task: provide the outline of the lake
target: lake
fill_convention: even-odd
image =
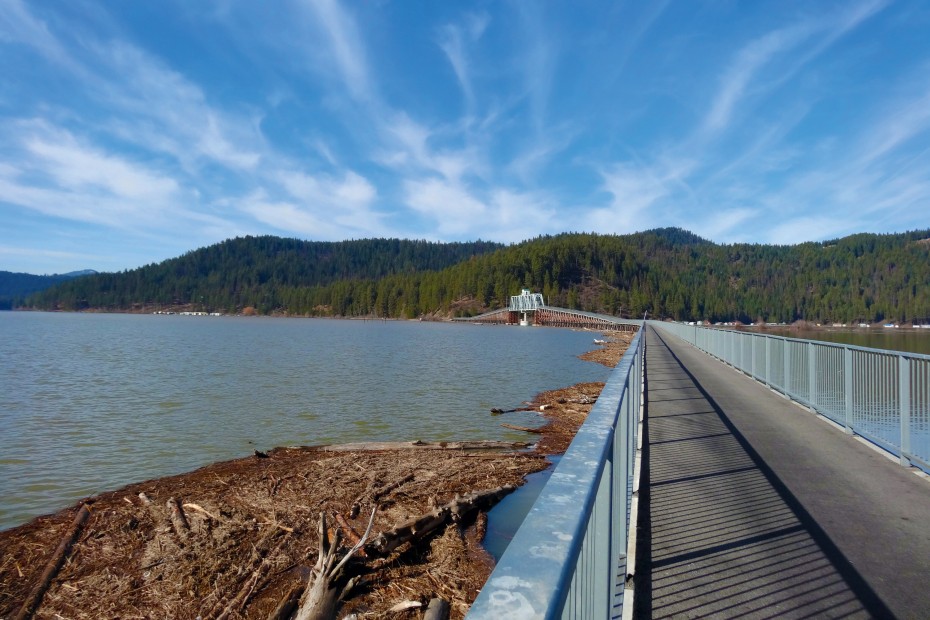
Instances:
[[[767,328],[765,330],[747,329],[743,331],[802,339],[821,341],[865,347],[924,354],[930,354],[930,329],[895,328],[871,327],[869,328],[825,328],[817,330],[807,330],[803,331],[774,328]]]
[[[491,407],[512,408],[544,391],[584,381],[605,381],[611,370],[575,357],[592,347],[592,333],[548,328],[525,328],[452,323],[143,315],[0,312],[0,530],[70,505],[81,498],[133,482],[188,471],[208,463],[240,457],[281,445],[312,445],[381,440],[427,440],[479,439],[526,440],[526,433],[505,430],[490,412]],[[539,422],[535,413],[510,414],[507,422],[529,426]]]

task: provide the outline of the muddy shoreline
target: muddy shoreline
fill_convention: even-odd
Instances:
[[[316,560],[320,512],[347,538],[364,531],[373,508],[377,504],[372,532],[382,532],[468,493],[523,483],[527,475],[548,467],[547,455],[563,453],[599,394],[603,384],[585,383],[539,394],[529,406],[540,411],[545,423],[525,440],[533,446],[451,442],[327,447],[292,447],[207,466],[188,473],[133,484],[89,498],[72,507],[0,533],[0,618],[13,618],[26,603],[60,545],[74,529],[75,516],[86,506],[89,512],[39,602],[33,618],[267,618],[290,592],[306,582]],[[385,557],[359,558],[356,566],[363,580],[341,607],[338,616],[419,618],[431,598],[438,597],[450,602],[452,618],[462,618],[493,567],[493,560],[481,545],[487,515],[481,512],[422,540],[406,543]],[[609,343],[581,357],[614,367],[632,335],[611,333]],[[406,604],[407,610],[389,611]]]

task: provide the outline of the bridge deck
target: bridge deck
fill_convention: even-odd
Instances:
[[[650,330],[647,336],[648,411],[644,439],[645,452],[636,601],[637,617],[875,617],[930,618],[930,483],[766,388],[665,333]]]

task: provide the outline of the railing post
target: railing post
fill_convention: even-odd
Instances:
[[[791,364],[791,357],[790,353],[793,349],[787,340],[782,340],[784,353],[783,357],[784,371],[784,382],[783,389],[785,396],[790,398],[790,380],[791,376],[790,374],[792,369]]]
[[[771,386],[769,366],[770,368],[770,337],[766,335],[764,338],[765,346],[764,357],[763,380],[766,385]]]
[[[903,466],[911,466],[909,456],[911,453],[910,430],[910,368],[908,359],[902,355],[898,355],[899,362],[898,366],[899,382],[900,423],[901,443],[901,450],[900,461]]]
[[[607,564],[601,576],[608,580],[606,591],[609,595],[606,602],[608,607],[617,595],[617,588],[623,588],[623,583],[618,584],[616,578],[617,562],[626,553],[627,535],[625,512],[627,490],[628,464],[627,446],[629,441],[626,418],[629,414],[632,382],[631,377],[627,379],[627,386],[624,392],[625,396],[618,405],[619,413],[613,441],[613,470],[611,512],[609,527],[611,532],[608,550]],[[599,611],[608,614],[608,608]],[[591,617],[609,617],[605,615]]]
[[[816,356],[815,345],[809,340],[808,345],[809,396],[808,400],[810,407],[814,410],[816,410]]]
[[[623,461],[623,456],[615,453],[605,464],[598,488],[593,517],[594,535],[588,534],[592,548],[590,572],[590,589],[582,599],[583,608],[589,606],[582,617],[586,617],[589,612],[592,618],[607,618],[611,600],[615,558],[611,557],[614,544],[611,534],[611,518],[619,515],[612,515],[613,496],[611,480],[615,474],[617,461]]]
[[[845,402],[845,414],[844,429],[847,434],[853,434],[852,422],[853,412],[853,355],[852,350],[848,347],[844,347],[844,380]]]
[[[746,372],[745,355],[745,349],[744,342],[745,334],[741,333],[739,339],[739,363],[738,367],[741,371]]]

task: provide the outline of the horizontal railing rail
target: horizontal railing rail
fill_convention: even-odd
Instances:
[[[692,345],[844,427],[847,432],[857,434],[899,457],[903,465],[914,465],[930,473],[930,355],[925,355],[739,331],[676,323],[649,321],[651,326],[669,331]]]
[[[638,466],[637,447],[642,405],[644,346],[642,321],[625,355],[612,372],[594,406],[501,558],[467,615],[468,619],[535,618],[610,618],[631,605],[631,590],[625,590],[626,577],[632,568],[633,553],[627,558],[632,541],[630,530],[635,531]]]

